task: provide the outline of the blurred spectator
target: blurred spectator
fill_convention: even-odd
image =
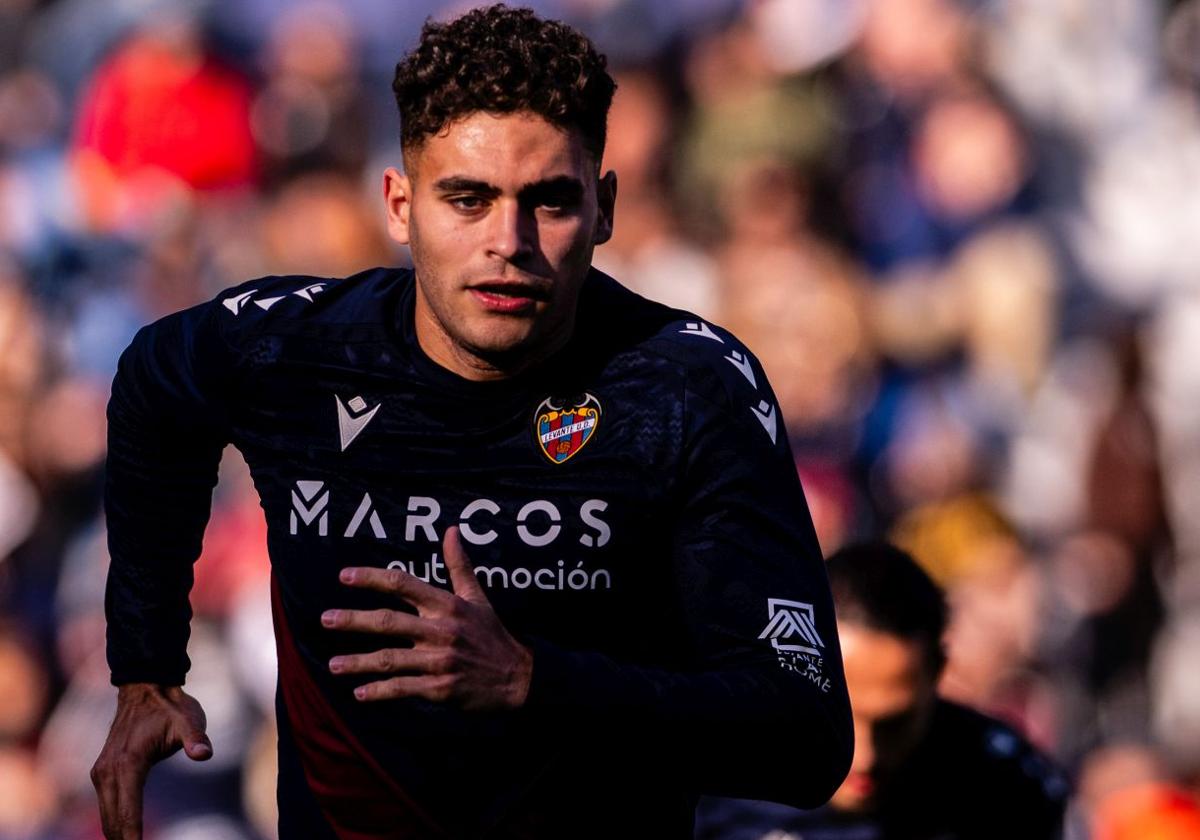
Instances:
[[[261,214],[260,241],[268,273],[287,274],[300,271],[322,276],[347,276],[369,267],[388,262],[389,254],[381,226],[382,213],[372,214],[365,205],[357,184],[332,173],[312,173],[287,182],[268,201]]]
[[[1045,580],[1023,547],[1012,534],[992,533],[962,546],[964,561],[959,578],[946,591],[953,611],[946,637],[947,665],[938,687],[945,697],[994,715],[1018,728],[1039,747],[1048,750],[1058,749],[1062,712],[1048,696],[1047,680],[1038,667],[1039,642],[1048,594]]]
[[[5,781],[0,787],[0,836],[10,840],[51,840],[50,828],[56,815],[57,794],[52,782],[42,771],[33,755],[26,750],[0,745],[0,777]]]
[[[872,383],[870,372],[873,354],[866,330],[862,281],[854,266],[833,246],[821,240],[808,228],[808,197],[802,177],[794,168],[772,160],[747,160],[729,167],[721,191],[721,209],[728,237],[718,253],[722,273],[723,311],[730,327],[756,352],[773,385],[791,434],[800,439],[843,424],[862,411]]]
[[[814,526],[823,554],[828,555],[839,549],[853,534],[868,531],[858,520],[865,505],[860,492],[845,467],[833,458],[824,458],[814,455],[806,459],[802,456],[797,459],[797,469],[801,478]]]
[[[75,154],[79,188],[88,204],[90,221],[99,229],[132,232],[137,224],[170,204],[174,195],[192,188],[206,190],[248,186],[256,176],[255,154],[249,119],[250,89],[241,78],[215,61],[206,51],[194,21],[186,19],[160,19],[152,26],[135,33],[98,69],[81,102],[75,140]]]
[[[1188,612],[1176,616],[1173,622],[1167,626],[1157,640],[1151,663],[1151,699],[1154,712],[1152,731],[1156,743],[1160,745],[1164,761],[1175,776],[1188,782],[1196,793],[1200,782],[1200,672],[1194,666],[1196,651],[1200,645],[1200,613]]]
[[[706,840],[765,840],[783,835],[839,838],[882,837],[912,840],[965,840],[969,838],[1053,838],[1061,835],[1067,791],[1066,782],[1050,763],[1008,726],[936,696],[936,684],[945,659],[941,641],[948,614],[941,592],[908,555],[885,543],[851,545],[829,558],[828,565],[855,724],[855,757],[849,776],[826,807],[807,813],[771,803],[706,798],[698,810],[697,837]]]
[[[1129,744],[1119,744],[1095,752],[1088,759],[1080,781],[1081,806],[1093,840],[1186,840],[1200,836],[1200,804],[1194,796],[1172,782],[1154,753],[1145,747]]]
[[[809,79],[779,76],[773,64],[764,55],[755,32],[748,22],[738,21],[698,41],[690,50],[685,68],[688,91],[694,101],[692,115],[686,120],[681,141],[682,164],[678,186],[690,224],[708,237],[720,231],[713,213],[714,201],[727,186],[726,173],[746,161],[774,160],[802,169],[815,163],[833,140],[831,110],[826,90]]]
[[[618,171],[622,210],[616,221],[613,237],[605,247],[596,252],[595,265],[642,295],[714,319],[720,320],[718,280],[712,257],[682,237],[668,190],[668,155],[673,139],[673,115],[663,83],[650,71],[619,72],[616,76],[618,86],[610,115],[603,169]]]
[[[220,479],[201,556],[195,567],[195,581],[191,599],[197,615],[226,621],[248,591],[259,592],[269,577],[269,563],[266,547],[267,530],[247,466],[236,450],[227,450],[220,469]]]
[[[287,11],[272,25],[266,50],[265,79],[253,102],[252,117],[253,133],[265,159],[264,166],[268,179],[284,178],[294,173],[314,169],[332,169],[352,176],[362,169],[367,159],[369,130],[368,104],[359,85],[358,46],[349,20],[341,7],[328,3],[305,3]]]
[[[0,5],[0,76],[20,64],[22,54],[28,35],[27,28],[32,19],[32,13],[37,0],[8,0]]]
[[[48,675],[37,655],[37,650],[30,640],[21,638],[17,628],[10,626],[0,626],[0,745],[10,744],[27,745],[33,741],[45,715],[50,688]]]
[[[970,59],[971,42],[977,31],[966,10],[966,4],[950,0],[893,0],[869,3],[865,24],[854,51],[856,58],[874,79],[889,89],[899,100],[914,101],[934,90],[951,87],[963,77],[966,64]]]

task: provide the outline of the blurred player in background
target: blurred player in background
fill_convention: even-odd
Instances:
[[[771,803],[740,800],[703,799],[698,810],[697,837],[703,840],[885,840],[967,840],[974,838],[1049,840],[1061,836],[1069,786],[1052,764],[1008,725],[938,697],[936,687],[944,661],[942,639],[948,612],[942,592],[908,554],[886,543],[866,543],[843,548],[829,559],[827,567],[834,596],[854,719],[856,749],[850,774],[826,807],[809,812]]]
[[[499,5],[425,27],[420,44],[397,68],[394,88],[401,113],[404,169],[383,176],[389,233],[411,249],[414,270],[374,269],[346,278],[261,277],[142,329],[124,355],[112,390],[106,500],[111,563],[108,591],[108,657],[120,695],[116,720],[93,773],[108,838],[141,836],[141,788],[152,763],[181,748],[195,761],[212,756],[202,709],[181,687],[187,670],[188,596],[222,448],[232,441],[248,462],[267,520],[279,669],[280,836],[287,838],[690,836],[697,793],[756,796],[816,807],[837,788],[850,762],[851,728],[831,598],[776,399],[758,363],[732,335],[690,314],[648,302],[590,267],[593,248],[611,236],[617,177],[599,173],[613,82],[589,40],[567,26]]]

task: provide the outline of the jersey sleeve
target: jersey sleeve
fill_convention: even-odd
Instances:
[[[670,556],[679,608],[696,667],[685,672],[630,666],[597,653],[568,651],[535,641],[530,703],[562,706],[616,723],[616,730],[666,742],[695,790],[716,795],[771,800],[810,808],[825,802],[843,780],[851,760],[853,735],[831,598],[822,559],[773,392],[754,360],[728,337],[713,346],[711,364],[699,365],[690,373],[684,396],[684,447],[679,508],[672,524]]]
[[[108,448],[105,485],[107,532],[111,560],[106,593],[107,651],[114,685],[138,681],[180,686],[190,665],[186,652],[191,614],[189,595],[193,580],[193,563],[199,556],[222,450],[229,439],[226,405],[232,356],[219,332],[220,304],[215,301],[170,315],[140,330],[120,358],[108,408]]]

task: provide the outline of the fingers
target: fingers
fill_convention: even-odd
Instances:
[[[330,671],[335,674],[364,673],[393,673],[401,671],[431,674],[445,672],[449,666],[447,653],[425,649],[386,649],[364,654],[336,656],[330,662]]]
[[[103,833],[108,840],[140,840],[142,833],[142,812],[143,790],[147,769],[128,759],[113,760],[102,754],[92,771],[92,780],[98,795]]]
[[[423,675],[421,676],[402,676],[380,681],[373,682],[357,687],[354,692],[356,699],[367,702],[414,697],[436,702],[445,702],[451,698],[453,681],[450,677],[442,675]]]
[[[395,610],[382,609],[378,610],[328,610],[322,614],[322,624],[330,629],[401,636],[418,641],[426,641],[435,640],[441,637],[436,624],[430,620]]]
[[[348,585],[370,589],[396,595],[413,604],[423,614],[432,609],[445,609],[453,598],[452,594],[400,569],[381,569],[366,567],[347,567],[340,572],[340,580]],[[463,547],[458,526],[451,526],[446,530],[443,540],[443,556],[454,594],[465,600],[477,603],[488,601],[486,594],[474,573],[473,567]]]
[[[135,768],[120,775],[118,784],[117,817],[118,836],[123,840],[142,840],[143,793],[146,771],[140,768]]]
[[[462,545],[459,526],[450,526],[443,537],[443,551],[444,561],[455,593],[465,600],[477,603],[488,603],[487,596],[474,573],[473,567]]]
[[[366,567],[348,567],[341,570],[339,577],[342,582],[348,585],[397,595],[417,607],[420,612],[445,606],[453,595],[445,590],[430,584],[400,569],[382,569]]]
[[[116,820],[118,794],[115,779],[109,778],[99,759],[91,772],[91,779],[97,794],[104,836],[110,840],[121,837],[117,831]]]

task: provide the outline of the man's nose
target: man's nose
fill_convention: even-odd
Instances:
[[[535,219],[515,201],[503,201],[498,203],[491,217],[490,222],[488,246],[489,254],[510,261],[515,261],[531,253],[535,234]]]

